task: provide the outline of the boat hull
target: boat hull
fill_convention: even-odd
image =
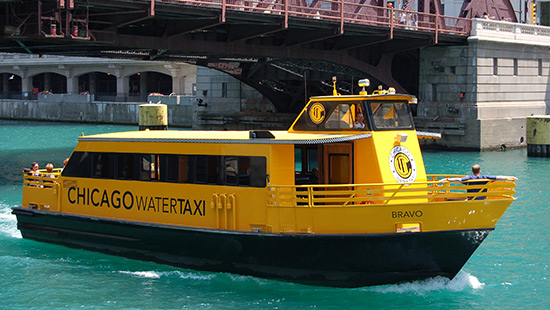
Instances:
[[[341,234],[327,235],[305,234],[278,234],[213,230],[96,218],[15,207],[12,212],[17,216],[19,228],[24,238],[53,243],[136,259],[200,270],[235,273],[316,285],[343,287],[355,287],[403,282],[438,276],[453,278],[493,228],[454,231],[390,234]]]

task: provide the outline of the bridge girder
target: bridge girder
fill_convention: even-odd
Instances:
[[[0,24],[6,31],[0,38],[0,51],[45,54],[49,53],[66,55],[180,61],[208,66],[228,73],[262,92],[281,111],[295,111],[302,106],[305,95],[326,94],[326,85],[333,75],[339,76],[344,93],[353,91],[352,80],[369,77],[374,88],[379,84],[395,87],[400,92],[417,93],[417,76],[411,76],[410,72],[418,72],[417,52],[420,47],[436,44],[466,44],[466,37],[402,27],[387,28],[385,24],[366,26],[357,22],[344,23],[331,15],[331,8],[324,8],[321,1],[292,0],[288,4],[301,6],[295,11],[309,18],[284,14],[267,14],[274,2],[257,1],[256,7],[222,11],[217,7],[207,5],[185,6],[178,2],[103,0],[72,0],[60,6],[61,1],[22,0],[4,3],[0,12],[5,22]],[[368,6],[365,0],[360,0],[348,13],[359,17],[372,18],[375,23],[389,17],[384,1],[369,0],[379,6]],[[231,5],[240,0],[225,0]],[[317,17],[321,11],[323,19]],[[424,19],[426,25],[430,20]]]

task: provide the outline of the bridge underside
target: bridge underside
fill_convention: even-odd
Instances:
[[[418,51],[420,47],[437,44],[444,45],[466,44],[466,36],[434,31],[421,31],[415,27],[393,27],[393,22],[365,26],[360,23],[344,23],[342,18],[329,18],[331,11],[313,13],[306,11],[294,16],[257,5],[252,9],[236,6],[226,9],[200,2],[189,5],[173,2],[103,0],[73,1],[65,2],[30,0],[0,4],[1,26],[4,31],[0,38],[0,52],[8,52],[120,58],[146,60],[180,61],[213,68],[226,72],[258,90],[282,112],[294,112],[300,110],[307,96],[331,93],[331,77],[337,75],[341,94],[358,92],[354,85],[358,79],[369,78],[373,89],[380,84],[394,87],[400,92],[418,94]],[[387,13],[370,8],[356,13],[373,14],[375,20],[388,20]]]

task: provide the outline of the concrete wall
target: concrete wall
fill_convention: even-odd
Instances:
[[[550,33],[545,27],[524,25],[493,21],[474,22],[473,36],[469,37],[467,46],[443,47],[430,47],[422,49],[420,53],[420,90],[416,121],[417,127],[422,130],[442,132],[442,139],[435,144],[456,148],[486,149],[525,146],[525,120],[528,115],[547,114],[550,110],[550,98],[549,75],[550,55],[548,51],[550,44]]]
[[[289,128],[297,115],[293,114],[277,113],[271,102],[263,97],[263,95],[253,88],[243,83],[237,79],[229,75],[213,69],[202,67],[197,67],[197,86],[193,128],[199,129],[226,130],[273,129],[280,129],[285,130]]]
[[[131,124],[138,124],[139,108],[140,103],[93,102],[89,103],[67,102],[51,102],[16,100],[6,100],[0,100],[0,118],[41,120],[56,121],[68,121],[98,123]],[[192,127],[193,106],[189,105],[168,105],[168,122],[169,126],[180,127]]]

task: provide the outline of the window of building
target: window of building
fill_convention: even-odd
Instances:
[[[226,98],[228,94],[227,95],[228,91],[228,86],[226,82],[222,82],[221,84],[222,88],[222,92],[221,97]]]
[[[498,58],[493,58],[493,75],[498,75]]]
[[[515,58],[513,60],[513,75],[516,76],[518,75],[518,60],[519,59]]]
[[[542,76],[543,74],[543,63],[542,59],[538,59],[538,76]]]

